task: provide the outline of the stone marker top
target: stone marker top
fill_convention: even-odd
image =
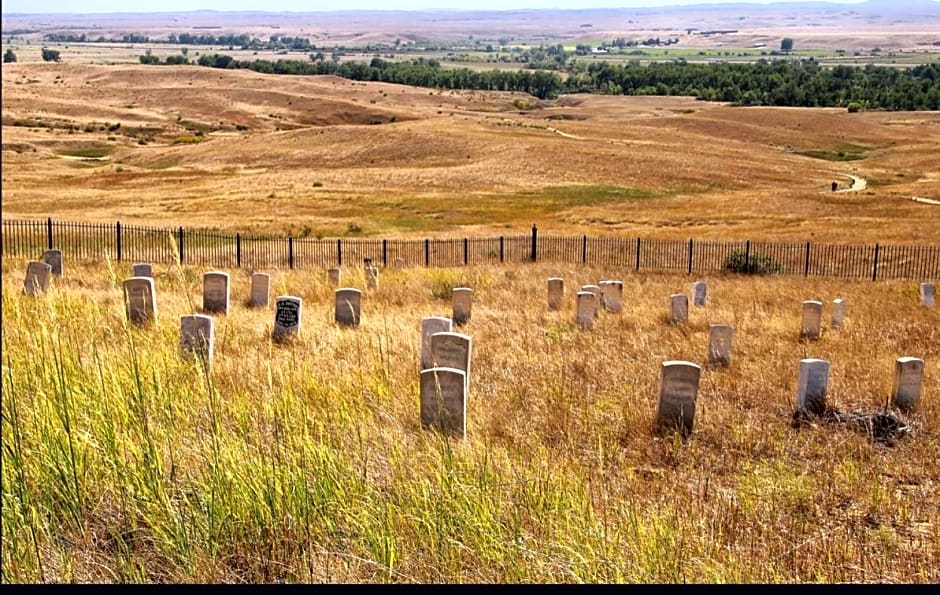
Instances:
[[[697,364],[690,362],[682,360],[669,360],[662,362],[662,368],[676,368],[680,367],[684,368],[688,367],[695,368],[701,370],[701,366]],[[726,326],[724,325],[715,325],[718,326]]]
[[[802,302],[803,306],[810,306],[817,307],[821,308],[823,306],[823,302],[818,300],[805,300]]]
[[[472,288],[464,287],[455,287],[454,289],[453,287],[453,292],[472,292],[473,290]]]
[[[352,288],[346,287],[348,288],[339,288],[334,291],[335,294],[346,293],[358,294],[361,295],[362,291],[356,288]]]

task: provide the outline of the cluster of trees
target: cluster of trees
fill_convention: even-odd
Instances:
[[[196,35],[188,33],[170,34],[167,39],[159,39],[135,33],[128,33],[118,37],[109,39],[102,36],[95,38],[87,37],[85,33],[80,34],[68,33],[51,33],[44,36],[45,41],[72,43],[80,42],[101,43],[161,43],[185,45],[217,45],[232,48],[259,50],[284,50],[307,51],[316,48],[308,38],[273,35],[266,41],[244,34],[202,34]]]
[[[13,63],[17,61],[17,58],[11,47],[7,49],[3,56],[3,63]]]

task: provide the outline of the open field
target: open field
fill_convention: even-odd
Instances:
[[[930,243],[940,236],[936,206],[910,198],[940,198],[940,113],[871,112],[850,114],[841,109],[739,108],[682,98],[573,95],[541,102],[527,95],[495,92],[449,92],[381,83],[354,82],[332,77],[277,76],[197,67],[113,66],[18,63],[3,65],[3,216],[40,217],[297,234],[304,228],[319,236],[358,234],[409,237],[492,234],[527,229],[534,223],[550,232],[734,239],[787,239],[832,242]],[[867,188],[859,192],[831,193],[830,182],[849,188],[854,176],[865,179]]]
[[[364,290],[362,326],[344,330],[333,324],[333,292],[324,275],[273,270],[271,295],[293,294],[305,299],[300,339],[284,346],[269,342],[273,311],[245,308],[249,277],[234,270],[230,314],[216,317],[214,361],[209,376],[178,353],[179,317],[199,310],[203,270],[157,265],[158,321],[152,329],[127,327],[119,282],[131,274],[128,263],[67,263],[66,275],[43,297],[28,298],[19,291],[25,260],[3,260],[3,581],[320,582],[937,582],[940,578],[940,502],[938,498],[940,311],[919,306],[916,283],[712,276],[707,307],[691,309],[687,325],[667,325],[668,294],[688,291],[693,278],[683,275],[636,275],[621,269],[528,265],[383,271],[378,290],[366,290],[361,268],[345,269],[343,284]],[[420,426],[418,412],[419,321],[424,316],[450,316],[451,287],[474,288],[473,319],[460,330],[474,338],[466,441],[448,440]],[[829,403],[842,410],[877,411],[891,390],[894,359],[905,354],[927,361],[920,410],[904,418],[914,430],[890,447],[844,425],[791,428],[799,359],[813,356],[832,360]],[[702,370],[694,432],[687,441],[651,433],[662,360],[704,361],[708,323],[734,325],[732,367]],[[602,313],[592,332],[574,326],[573,290],[603,278],[624,279],[625,308],[621,314]],[[798,341],[800,301],[814,297],[825,302],[825,320],[833,297],[846,298],[849,313],[843,330],[826,329],[818,342]],[[567,295],[561,312],[545,306],[545,279],[563,276]]]

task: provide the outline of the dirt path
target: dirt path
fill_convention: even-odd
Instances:
[[[927,204],[940,206],[940,200],[935,200],[927,198],[917,197],[911,197],[911,200],[918,202]]]

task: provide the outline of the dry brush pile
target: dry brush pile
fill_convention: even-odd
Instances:
[[[940,475],[936,462],[940,449],[940,311],[920,306],[916,282],[711,276],[708,306],[692,309],[688,324],[668,325],[669,294],[689,291],[693,278],[571,266],[536,265],[383,271],[378,289],[368,291],[361,268],[346,270],[343,284],[363,289],[362,326],[342,329],[333,322],[333,292],[324,271],[273,271],[271,295],[295,295],[305,299],[301,337],[284,345],[272,343],[273,310],[247,308],[249,274],[232,270],[232,308],[216,321],[214,361],[210,373],[179,353],[179,317],[200,311],[203,270],[155,267],[159,320],[149,329],[127,325],[120,282],[131,273],[128,263],[73,264],[43,297],[26,297],[21,290],[25,261],[3,262],[2,405],[2,581],[317,582],[784,582],[820,581],[937,582],[940,578]],[[474,339],[466,440],[453,440],[420,427],[418,378],[421,317],[451,315],[451,288],[474,288],[473,319],[460,330]],[[896,359],[907,354],[927,361],[920,408],[905,418],[914,432],[889,446],[842,424],[792,428],[799,359],[812,356],[832,360],[829,399],[839,409],[876,411],[886,406]],[[702,370],[694,432],[688,439],[651,432],[662,360],[704,361],[709,322],[735,326],[731,367]],[[574,320],[574,289],[609,277],[624,280],[625,308],[621,314],[602,313],[592,331],[579,331]],[[843,329],[827,329],[818,342],[799,341],[801,301],[847,299],[848,315]],[[546,278],[565,278],[565,306],[556,313],[546,307]]]

